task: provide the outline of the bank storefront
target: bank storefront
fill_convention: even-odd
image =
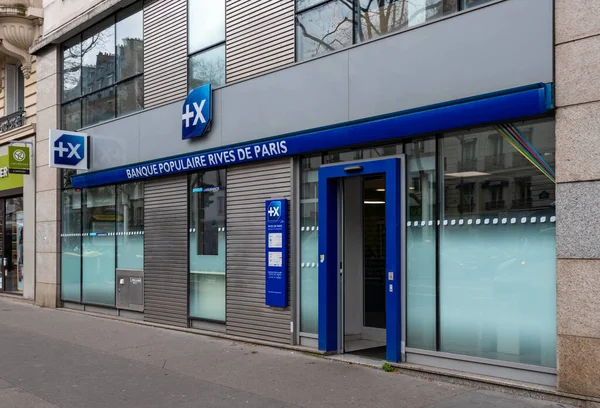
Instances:
[[[554,385],[556,369],[555,140],[551,85],[535,84],[327,127],[318,128],[75,175],[66,171],[62,195],[61,265],[62,299],[66,306],[99,308],[156,323],[223,332],[248,339],[298,345],[334,353],[365,353],[395,362],[405,361]],[[274,199],[287,202],[285,240],[270,235],[266,229],[270,214],[266,202]],[[270,267],[284,268],[279,278],[286,289],[277,293],[278,306],[271,304]],[[274,255],[270,251],[283,245],[287,249]],[[200,137],[213,138],[213,131]]]

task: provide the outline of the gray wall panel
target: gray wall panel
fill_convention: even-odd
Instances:
[[[187,196],[187,175],[153,180],[145,181],[144,212],[144,228],[145,232],[144,245],[144,293],[145,297],[144,320],[151,322],[184,327],[188,327],[188,251]]]
[[[252,338],[290,344],[290,327],[291,315],[290,308],[281,309],[266,307],[265,302],[265,224],[264,220],[265,200],[271,198],[291,198],[292,161],[288,158],[229,168],[227,177],[227,333]]]
[[[187,93],[187,0],[147,0],[144,5],[144,102],[146,108],[162,105],[185,97]]]
[[[185,89],[174,103],[132,115],[140,117],[137,127],[129,117],[86,129],[92,136],[94,150],[114,150],[118,139],[120,148],[127,149],[136,144],[129,139],[135,139],[140,149],[139,160],[148,160],[298,131],[486,93],[534,83],[553,81],[552,14],[552,0],[509,0],[470,11],[333,54],[215,90],[213,110],[213,129],[203,138],[193,141],[181,141],[181,105],[185,96]],[[93,156],[92,169],[96,170],[134,163],[135,152],[104,154],[101,160]],[[158,104],[159,95],[176,95],[161,86],[170,80],[161,79],[145,90]],[[251,61],[246,69],[243,64],[237,69],[262,70],[265,66]],[[167,70],[162,70],[160,78],[179,78],[174,71],[165,77]],[[178,52],[185,51],[185,45],[180,43]],[[247,55],[243,49],[233,56]],[[147,78],[157,77],[159,69]],[[111,123],[123,124],[121,130]]]
[[[231,86],[222,89],[223,131],[222,139],[223,145],[260,138],[347,121],[348,117],[348,52],[342,52],[309,63],[301,64]]]
[[[468,13],[456,18],[451,18],[403,33],[398,38],[390,37],[376,42],[370,47],[356,47],[349,52],[349,79],[350,83],[349,112],[350,120],[363,118],[388,113],[540,82],[553,82],[553,13],[551,0],[510,0],[505,2]],[[505,24],[510,20],[510,30]]]

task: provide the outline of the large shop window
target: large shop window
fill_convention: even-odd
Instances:
[[[556,363],[556,321],[555,184],[550,169],[554,168],[555,143],[553,121],[515,126],[509,124],[482,131],[449,135],[440,141],[443,176],[443,203],[439,239],[439,327],[440,331],[439,346],[441,351],[528,364],[554,367]],[[515,149],[523,142],[528,145],[528,149]]]
[[[188,85],[190,90],[206,84],[212,84],[213,87],[225,85],[225,0],[195,0],[188,2],[188,45],[189,63],[188,70],[189,74]]]
[[[379,1],[365,0],[296,0],[296,60],[300,61],[312,58],[358,43],[364,42],[395,31],[401,30],[431,21],[455,12],[484,4],[493,0],[383,0]]]
[[[113,307],[115,306],[115,281],[116,269],[143,269],[144,226],[143,221],[143,181],[125,184],[104,186],[80,190],[66,189],[62,191],[61,269],[61,300]]]
[[[555,185],[553,173],[555,158],[554,121],[542,120],[424,138],[416,138],[395,147],[329,152],[321,156],[303,158],[301,162],[300,217],[300,332],[317,334],[318,285],[317,276],[318,238],[317,172],[321,164],[378,157],[404,152],[406,159],[405,193],[406,197],[407,347],[548,367],[556,367],[556,278]]]
[[[143,59],[144,51],[142,2],[131,6],[104,20],[63,44],[62,59],[62,128],[69,130],[75,130],[143,109]]]
[[[189,212],[189,263],[190,277],[189,300],[189,316],[193,318],[224,322],[226,317],[225,311],[226,297],[226,175],[225,169],[207,171],[190,175],[189,182],[190,193]]]

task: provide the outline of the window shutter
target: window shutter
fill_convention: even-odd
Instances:
[[[6,83],[5,92],[5,114],[8,115],[17,111],[18,108],[17,103],[18,92],[17,91],[17,66],[12,64],[6,64],[5,69],[6,75],[5,79]]]

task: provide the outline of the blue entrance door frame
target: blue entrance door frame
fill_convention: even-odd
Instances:
[[[318,348],[323,351],[338,351],[338,336],[343,335],[339,330],[339,313],[340,303],[338,285],[340,273],[340,259],[338,259],[338,182],[344,177],[385,174],[386,204],[385,208],[386,226],[386,360],[398,363],[402,358],[402,269],[403,261],[402,257],[403,193],[403,156],[369,161],[347,163],[321,167],[318,174],[319,202],[318,206],[319,216],[318,323]]]

